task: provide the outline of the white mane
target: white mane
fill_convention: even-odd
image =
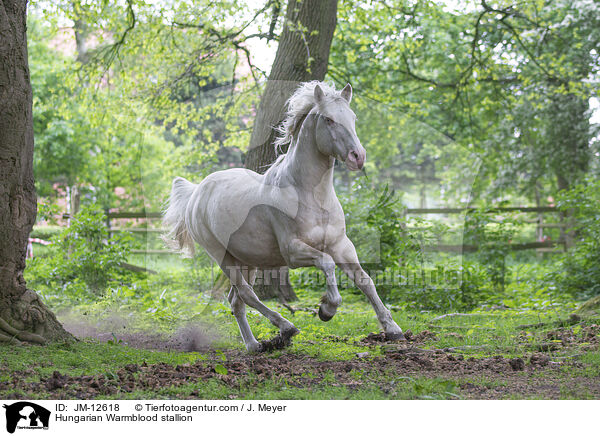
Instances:
[[[318,84],[325,95],[326,100],[344,99],[341,96],[341,91],[337,91],[332,84],[318,81],[312,81],[310,82],[302,83],[288,100],[286,104],[287,108],[286,117],[276,128],[278,136],[274,143],[276,152],[280,152],[283,145],[288,144],[292,145],[294,138],[295,140],[304,119],[313,108],[316,103],[314,96],[314,89]]]

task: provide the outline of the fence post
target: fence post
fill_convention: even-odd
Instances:
[[[565,236],[565,250],[567,251],[572,248],[575,244],[575,236],[573,230],[574,225],[573,209],[569,209],[566,211],[564,232]]]
[[[110,209],[108,207],[104,209],[104,210],[106,218],[106,222],[107,230],[110,238],[111,228],[111,221],[109,217],[109,211]]]

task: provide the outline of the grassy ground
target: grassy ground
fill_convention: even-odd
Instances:
[[[439,314],[393,311],[394,318],[407,333],[408,343],[386,343],[374,334],[378,329],[373,311],[360,297],[350,295],[331,322],[322,323],[312,310],[317,304],[318,296],[301,294],[302,309],[293,314],[277,304],[269,304],[295,323],[302,330],[288,349],[248,356],[240,342],[236,324],[227,307],[219,302],[207,302],[201,315],[191,317],[169,329],[165,318],[151,326],[156,313],[123,313],[123,307],[102,306],[102,310],[63,314],[62,319],[82,336],[91,336],[73,344],[55,344],[47,346],[4,346],[0,355],[0,398],[105,398],[304,399],[414,399],[497,398],[600,398],[600,328],[591,320],[568,320],[568,310],[493,310],[439,318]],[[250,323],[258,339],[266,339],[277,333],[261,315],[250,312]]]

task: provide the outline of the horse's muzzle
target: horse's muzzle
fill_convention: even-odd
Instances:
[[[354,149],[349,152],[345,162],[348,168],[353,171],[358,171],[362,169],[364,165],[366,158],[366,153],[365,149],[361,147],[361,148]]]

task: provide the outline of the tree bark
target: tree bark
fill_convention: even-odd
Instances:
[[[330,48],[336,24],[337,0],[289,0],[283,29],[276,55],[257,114],[245,163],[246,167],[263,174],[276,158],[274,146],[275,132],[273,128],[283,120],[285,113],[285,103],[301,81],[323,80],[326,74]]]
[[[277,155],[273,144],[277,134],[273,128],[284,119],[286,102],[301,81],[323,80],[326,74],[331,43],[336,25],[337,0],[289,0],[287,7],[284,26],[273,65],[258,110],[245,163],[245,167],[263,174],[274,161]],[[289,280],[289,272],[287,268],[263,272],[263,277],[271,277],[271,283],[257,281],[254,289],[260,298],[265,299],[278,297],[286,301],[297,299]]]
[[[23,341],[41,343],[51,340],[73,339],[71,335],[65,331],[51,311],[47,309],[35,292],[27,289],[23,275],[28,237],[33,226],[37,212],[33,170],[33,143],[32,96],[28,64],[26,28],[26,0],[0,0],[0,204],[0,300],[0,342],[19,343]]]

